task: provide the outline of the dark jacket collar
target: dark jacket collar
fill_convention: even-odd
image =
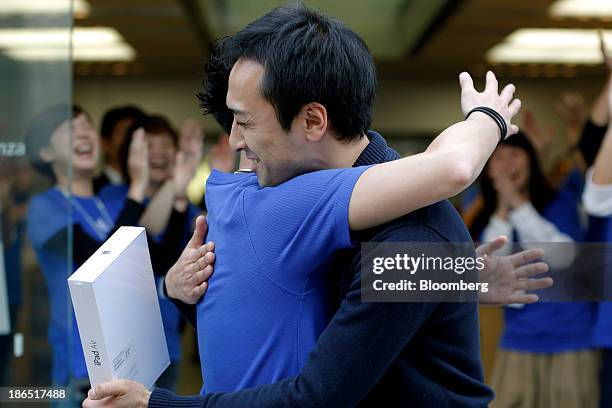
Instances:
[[[377,164],[399,159],[401,156],[394,150],[387,145],[386,141],[379,133],[372,131],[368,131],[367,136],[370,142],[369,143],[354,163],[353,167]]]

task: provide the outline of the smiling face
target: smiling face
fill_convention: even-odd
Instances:
[[[150,177],[150,182],[155,185],[161,184],[172,177],[176,152],[176,147],[173,139],[168,133],[146,133],[146,138],[148,146]]]
[[[239,59],[234,66],[230,74],[226,102],[228,107],[234,115],[230,136],[230,145],[234,150],[243,151],[246,155],[250,169],[256,172],[261,187],[277,185],[310,169],[305,153],[305,138],[298,123],[299,117],[294,120],[289,132],[283,129],[277,118],[275,109],[261,94],[261,83],[264,73],[264,67],[255,61],[247,59]]]
[[[89,174],[94,172],[99,158],[99,137],[90,120],[86,114],[80,113],[70,121],[66,121],[54,131],[48,146],[41,151],[41,156],[46,162],[50,163],[56,173],[60,172],[66,174],[70,161],[72,165],[73,172],[79,174],[84,173]],[[70,140],[72,136],[72,147]]]
[[[502,145],[494,151],[489,162],[487,174],[492,179],[495,173],[502,173],[507,175],[515,189],[523,192],[527,187],[530,176],[530,165],[528,153],[523,149],[519,147],[508,145]]]

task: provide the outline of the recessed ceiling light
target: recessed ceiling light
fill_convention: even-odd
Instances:
[[[67,60],[70,46],[70,29],[49,28],[47,29],[0,29],[0,51],[12,58],[24,60]],[[73,60],[78,61],[129,61],[135,58],[135,51],[114,28],[106,27],[76,27],[72,32],[72,40]]]
[[[599,46],[599,41],[596,30],[578,29],[518,29],[501,42],[489,50],[486,56],[488,61],[492,63],[548,63],[571,64],[600,64],[603,60]],[[604,31],[604,39],[612,47],[612,31]]]
[[[70,0],[2,0],[0,3],[0,15],[11,14],[63,14],[69,12],[70,8]],[[90,4],[85,0],[74,0],[72,4],[72,9],[74,16],[83,17],[88,15],[90,11]]]
[[[549,7],[549,14],[554,17],[576,17],[580,18],[589,17],[612,17],[612,0],[558,0]]]
[[[70,37],[71,30],[67,28],[42,28],[40,29],[0,29],[0,48],[12,48],[24,46],[68,46]],[[106,27],[77,27],[72,30],[72,39],[74,47],[93,45],[118,43],[124,41],[123,37],[114,28]]]
[[[134,59],[135,53],[133,49],[126,44],[116,44],[107,46],[76,48],[72,49],[72,61],[104,62],[117,61],[130,61]],[[16,60],[27,61],[69,61],[69,49],[53,48],[18,48],[4,51],[7,56]]]

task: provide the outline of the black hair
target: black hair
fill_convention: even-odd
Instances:
[[[161,115],[144,115],[133,123],[127,131],[126,137],[124,143],[120,146],[119,155],[120,170],[124,180],[129,184],[130,180],[128,168],[129,149],[135,131],[139,128],[143,128],[146,133],[157,134],[167,134],[172,140],[175,146],[178,147],[178,142],[179,136],[176,130],[173,128],[168,119]]]
[[[529,179],[527,187],[531,202],[535,209],[541,213],[554,198],[557,192],[552,188],[545,175],[540,164],[537,153],[528,138],[521,132],[520,132],[503,141],[499,146],[511,146],[520,148],[526,152],[528,156],[530,165]],[[472,237],[475,241],[478,241],[482,232],[486,226],[497,207],[497,193],[494,188],[492,180],[488,176],[487,172],[490,161],[486,164],[480,179],[480,184],[484,207],[476,217],[470,229]]]
[[[102,118],[100,134],[102,139],[109,140],[117,124],[122,120],[128,118],[136,120],[144,116],[144,112],[135,106],[129,105],[113,108],[107,111]]]
[[[202,93],[197,95],[205,114],[212,114],[226,132],[230,131],[233,118],[225,103],[229,74],[236,61],[241,58],[251,59],[263,65],[265,70],[261,85],[262,96],[274,106],[278,120],[285,131],[289,130],[292,121],[304,105],[313,102],[321,103],[327,110],[330,125],[339,139],[351,140],[365,134],[371,124],[376,84],[376,72],[372,57],[364,41],[355,33],[339,21],[300,5],[281,6],[256,20],[234,35],[217,41],[211,48],[210,58],[206,66],[207,76]]]
[[[91,117],[87,112],[77,105],[59,104],[48,108],[34,118],[25,136],[26,151],[26,155],[33,167],[40,173],[55,182],[56,178],[52,168],[51,164],[43,160],[40,155],[40,151],[49,146],[53,133],[64,123],[84,113],[91,122]]]

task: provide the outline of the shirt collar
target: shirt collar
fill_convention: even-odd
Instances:
[[[353,166],[354,167],[376,164],[399,159],[400,155],[394,150],[388,146],[386,141],[379,133],[370,130],[366,133],[370,143],[365,148],[355,162]]]

